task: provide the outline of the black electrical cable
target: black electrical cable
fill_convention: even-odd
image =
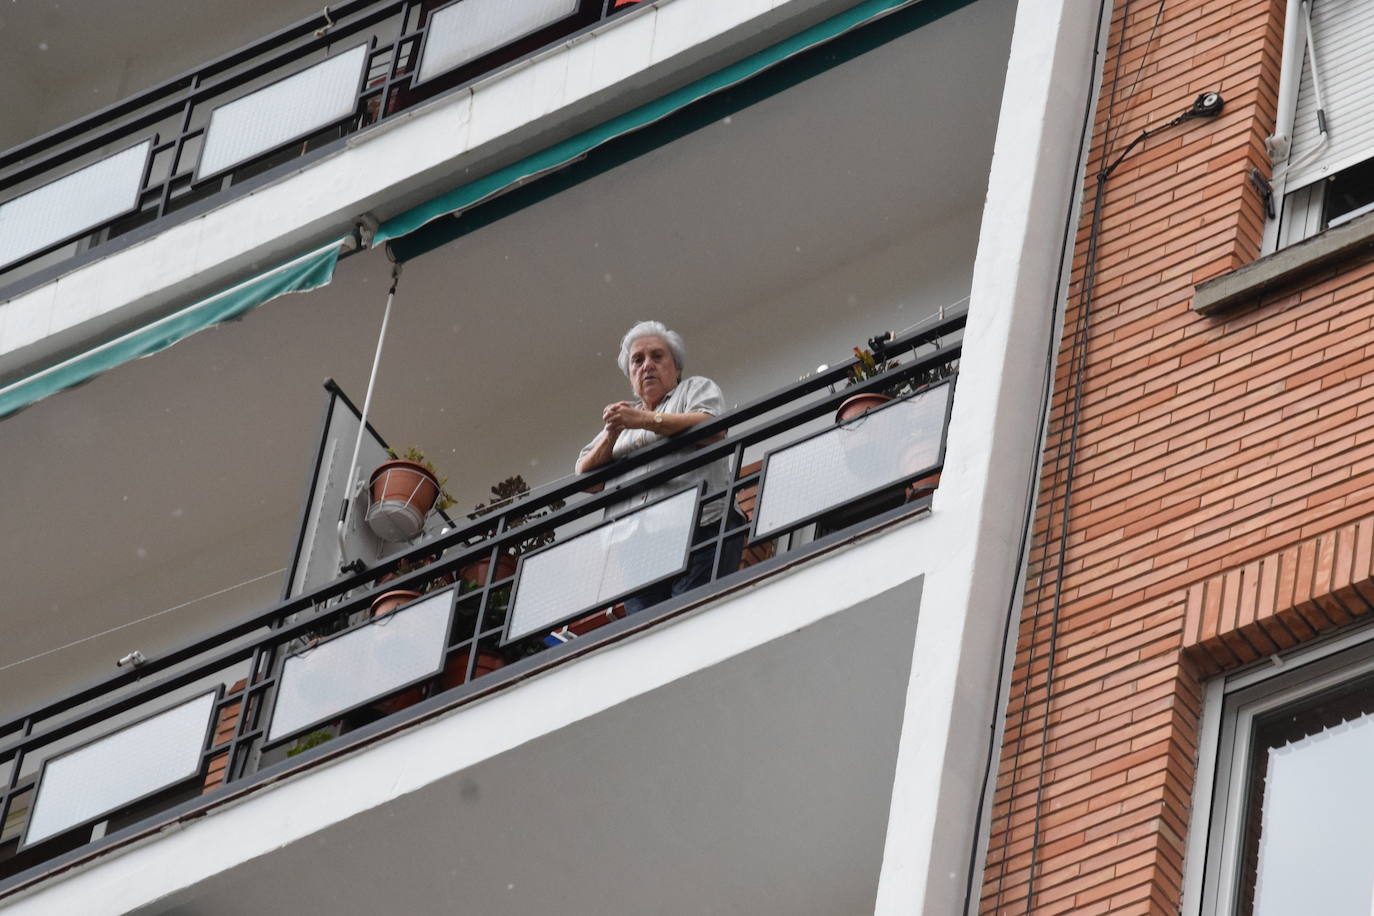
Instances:
[[[1132,96],[1142,75],[1149,58],[1149,49],[1153,41],[1162,18],[1165,0],[1159,0],[1155,12],[1155,16],[1149,33],[1143,46],[1144,50],[1135,74],[1129,87],[1122,97],[1127,98]],[[1120,125],[1118,127],[1118,135],[1107,136],[1104,145],[1104,150],[1111,149],[1119,138]],[[1123,33],[1127,21],[1123,18]],[[1116,93],[1116,87],[1114,83],[1112,92]]]
[[[1064,481],[1058,546],[1056,556],[1045,673],[1045,710],[1040,732],[1038,765],[1033,813],[1025,914],[1033,908],[1035,875],[1038,859],[1050,712],[1062,597],[1062,582],[1065,568],[1074,473],[1076,468],[1079,422],[1089,340],[1090,322],[1103,208],[1107,181],[1113,172],[1140,143],[1160,132],[1196,118],[1212,117],[1220,113],[1223,103],[1219,93],[1202,93],[1192,105],[1170,121],[1142,131],[1097,176],[1085,263],[1081,303],[1075,335],[1071,374],[1073,384],[1067,436],[1067,463]],[[1030,691],[1035,639],[1040,612],[1037,608],[1027,667],[1027,688],[1023,698],[1022,723]],[[1057,480],[1060,460],[1066,449],[1062,441],[1056,455],[1056,473],[1052,480]],[[1104,148],[1104,159],[1111,153]],[[1112,114],[1109,104],[1108,123]]]
[[[985,770],[980,786],[974,823],[975,829],[967,871],[964,913],[970,913],[975,901],[974,877],[978,872],[981,827],[990,783],[997,768],[998,723],[995,718],[1008,668],[1004,663],[1017,619],[1016,611],[1020,594],[1018,585],[1025,570],[1028,553],[1027,543],[1034,527],[1033,513],[1039,488],[1039,475],[1033,470],[1029,477],[1022,516],[1025,520],[1016,551],[1016,567],[1007,606],[998,663],[998,675],[994,692],[994,721],[990,722]],[[1066,210],[1061,240],[1061,268],[1051,302],[1050,327],[1041,385],[1041,395],[1033,448],[1046,441],[1055,361],[1053,357],[1059,343],[1054,334],[1055,312],[1066,277],[1072,272],[1063,270],[1062,258],[1072,258],[1071,241],[1078,221],[1072,194]],[[1076,161],[1082,162],[1091,136],[1091,121],[1094,105],[1090,86],[1084,108]],[[1101,0],[1095,34],[1100,34],[1108,5],[1107,0]],[[1093,53],[1094,73],[1101,53],[1095,41]]]
[[[1037,587],[1036,609],[1032,617],[1026,669],[1026,683],[1015,731],[1017,735],[1010,774],[1010,794],[1000,850],[997,886],[994,912],[1001,914],[1009,857],[1009,849],[1015,805],[1015,791],[1024,743],[1023,733],[1030,704],[1036,644],[1040,630],[1042,610],[1039,606],[1043,591],[1044,574],[1041,570]],[[1120,80],[1123,54],[1117,53],[1104,125],[1104,139],[1113,136],[1112,124]],[[1059,480],[1063,451],[1063,438],[1056,447],[1054,472],[1049,478],[1051,482]],[[1027,911],[1033,898],[1034,866],[1033,862],[1027,884]],[[1075,329],[1073,339],[1071,362],[1076,360],[1081,329]],[[1130,17],[1131,0],[1125,0],[1122,21],[1123,34]],[[1032,851],[1038,839],[1039,795],[1036,800],[1036,836],[1032,843]],[[1049,500],[1049,522],[1053,520],[1054,497],[1052,493]],[[1104,159],[1108,148],[1104,143]],[[1080,326],[1083,312],[1080,308]]]

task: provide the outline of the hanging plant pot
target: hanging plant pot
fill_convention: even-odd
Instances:
[[[422,532],[425,519],[439,498],[441,485],[437,477],[422,465],[412,461],[396,459],[382,463],[372,474],[370,480],[371,504],[366,515],[366,521],[374,533],[384,541],[407,541]]]
[[[843,423],[892,400],[890,396],[875,392],[870,392],[853,395],[842,402],[836,412],[835,419],[837,423]]]

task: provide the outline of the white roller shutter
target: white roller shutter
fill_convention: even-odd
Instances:
[[[1318,128],[1317,107],[1310,57],[1304,53],[1286,184],[1288,193],[1374,156],[1374,0],[1317,0],[1310,5],[1312,36],[1317,64],[1317,76],[1323,96],[1328,135],[1323,146]]]

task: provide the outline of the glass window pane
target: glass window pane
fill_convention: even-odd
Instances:
[[[577,8],[577,0],[461,0],[434,13],[430,19],[427,38],[417,82],[422,82],[461,65],[574,13]]]
[[[695,525],[698,490],[693,488],[649,505],[522,559],[507,636],[509,641],[550,627],[570,616],[604,606],[630,592],[683,570]]]
[[[0,268],[133,209],[137,203],[151,141],[146,141],[0,205]]]
[[[200,771],[201,759],[217,694],[212,691],[49,760],[42,773],[36,802],[26,833],[26,844],[36,843],[196,775]]]
[[[942,384],[910,397],[886,404],[824,432],[767,454],[754,537],[762,538],[794,528],[830,510],[912,476],[939,463],[943,447],[944,426],[951,385]]]
[[[1374,823],[1374,786],[1368,776],[1374,769],[1374,683],[1364,682],[1256,722],[1249,809],[1238,912],[1258,916],[1319,913],[1323,916],[1369,916],[1374,902],[1374,860],[1369,839],[1370,824]]]
[[[447,639],[452,589],[445,589],[334,639],[327,640],[285,661],[268,740],[274,741],[304,727],[329,718],[372,699],[380,698],[440,670]]]
[[[214,174],[346,117],[354,110],[367,52],[366,44],[359,46],[241,98],[217,107],[211,114],[201,157],[196,170],[197,178]]]

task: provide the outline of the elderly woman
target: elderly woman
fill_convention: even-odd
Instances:
[[[617,363],[629,380],[637,401],[616,401],[602,409],[602,431],[581,450],[575,468],[579,474],[598,468],[722,413],[725,409],[722,393],[716,383],[704,377],[681,377],[686,351],[681,336],[657,321],[642,321],[631,327],[622,340]],[[616,514],[705,481],[707,494],[722,494],[729,481],[729,459],[724,457],[608,508],[608,514]],[[624,601],[627,613],[634,613],[650,605],[689,590],[709,580],[712,550],[705,547],[692,553],[687,571],[675,579],[652,586]],[[703,504],[693,544],[708,540],[717,535],[725,501],[718,497]],[[722,550],[719,571],[721,576],[738,568],[744,542],[743,532],[726,540]],[[731,505],[727,528],[743,525],[745,518]],[[675,460],[674,455],[639,469],[641,475]]]

